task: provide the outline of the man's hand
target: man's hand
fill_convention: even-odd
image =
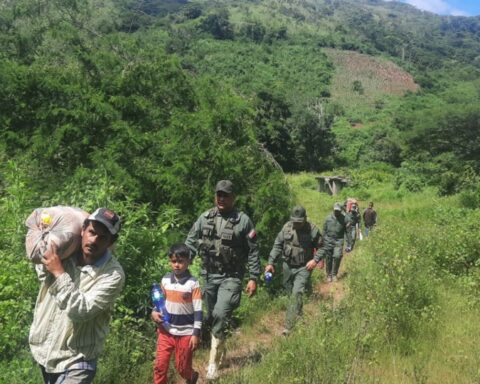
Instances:
[[[273,265],[272,264],[268,264],[267,266],[266,264],[265,271],[266,272],[271,272],[273,274],[275,273],[275,269]]]
[[[246,292],[249,297],[251,297],[255,294],[257,286],[256,281],[254,280],[249,280],[247,285],[246,288]]]
[[[57,245],[52,242],[51,246],[44,254],[41,261],[47,270],[56,278],[65,272],[62,262],[57,252]]]
[[[309,271],[313,270],[316,267],[317,263],[314,259],[310,260],[306,265],[306,269]]]
[[[198,336],[192,335],[189,342],[189,346],[192,351],[194,351],[196,350],[198,346],[200,341]]]

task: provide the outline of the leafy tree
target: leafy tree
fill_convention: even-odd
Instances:
[[[288,125],[287,121],[291,115],[290,108],[286,101],[280,96],[273,95],[265,91],[257,93],[255,124],[257,131],[257,138],[273,156],[283,169],[288,172],[294,170],[296,166],[294,159],[294,147]]]
[[[257,43],[261,42],[263,41],[266,34],[266,29],[261,23],[255,22],[248,22],[244,24],[243,24],[241,28],[240,33],[247,38]]]
[[[331,157],[333,150],[333,136],[331,130],[331,126],[333,122],[333,117],[323,105],[315,114],[313,111],[304,111],[296,115],[294,122],[291,120],[293,134],[292,134],[298,166],[302,169],[312,171],[319,171],[329,169],[332,165]]]
[[[211,33],[216,39],[225,40],[230,40],[234,38],[234,32],[229,20],[229,14],[227,10],[223,9],[223,10],[210,14],[203,20],[200,26],[202,31]]]

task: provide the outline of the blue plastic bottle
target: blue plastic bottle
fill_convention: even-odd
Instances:
[[[267,284],[268,284],[272,281],[273,277],[273,274],[270,272],[265,272],[264,277],[266,285]]]
[[[170,320],[170,316],[166,309],[165,304],[165,297],[163,292],[159,284],[155,282],[152,286],[151,294],[152,302],[157,312],[159,312],[162,314],[163,322],[165,325],[169,325]]]

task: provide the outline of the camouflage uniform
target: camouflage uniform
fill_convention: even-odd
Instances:
[[[352,210],[346,214],[348,220],[350,224],[350,242],[347,241],[347,246],[349,250],[353,250],[356,240],[357,234],[358,236],[357,229],[360,230],[361,217],[360,213],[356,210]]]
[[[226,351],[225,346],[226,333],[233,311],[239,306],[242,292],[242,281],[248,265],[249,280],[254,280],[247,285],[250,296],[256,291],[256,282],[260,273],[260,264],[256,239],[256,232],[252,222],[247,215],[233,208],[234,201],[233,184],[230,180],[222,180],[217,183],[215,190],[216,207],[203,213],[192,226],[185,243],[191,249],[192,257],[197,253],[202,257],[203,299],[207,312],[205,320],[206,327],[211,326],[211,338],[210,355],[206,378],[210,380],[218,378],[218,368],[220,367]]]
[[[320,231],[317,227],[306,220],[306,213],[303,207],[298,206],[293,209],[291,220],[287,222],[277,236],[269,256],[268,264],[273,265],[281,256],[283,261],[283,285],[286,291],[290,296],[290,300],[287,308],[285,328],[288,332],[295,324],[297,317],[302,314],[303,302],[303,295],[310,280],[311,271],[307,270],[306,265],[309,261],[313,259],[315,250],[319,250],[321,245],[322,239]],[[296,218],[302,218],[302,220],[296,220],[296,222],[301,223],[302,227],[297,229],[293,227]]]
[[[191,250],[193,254],[199,253],[202,259],[202,276],[205,283],[203,288],[204,300],[207,312],[206,323],[212,325],[212,333],[215,337],[223,339],[233,310],[239,306],[242,292],[242,281],[248,264],[249,279],[257,280],[260,273],[260,265],[256,240],[256,233],[252,222],[246,214],[234,210],[225,215],[220,214],[220,212],[215,208],[205,212],[200,216],[191,229],[186,240],[186,244]]]
[[[334,211],[339,212],[337,217],[333,212],[326,219],[323,228],[323,244],[321,250],[315,256],[315,261],[319,262],[320,258],[324,258],[326,262],[326,271],[327,277],[330,281],[337,276],[343,254],[344,237],[347,236],[347,243],[351,241],[350,222],[348,216],[344,215],[341,209],[341,205],[337,202],[334,206]]]

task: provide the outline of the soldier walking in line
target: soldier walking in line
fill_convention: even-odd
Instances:
[[[360,229],[361,217],[358,205],[356,202],[353,202],[350,207],[350,209],[346,213],[346,217],[348,214],[348,219],[350,223],[350,242],[347,242],[346,252],[350,252],[354,247],[356,239],[359,234]]]
[[[192,252],[192,257],[198,253],[202,259],[203,299],[207,311],[205,321],[206,325],[211,327],[211,347],[206,379],[211,380],[218,378],[218,369],[225,354],[225,341],[229,324],[233,312],[240,304],[244,273],[248,270],[249,278],[246,289],[248,296],[253,296],[256,291],[258,277],[260,273],[260,263],[258,253],[256,233],[252,221],[245,213],[238,211],[234,208],[235,198],[233,183],[229,180],[222,180],[217,183],[215,190],[215,207],[203,213],[197,220],[192,227],[185,242]]]
[[[321,250],[315,256],[314,260],[317,262],[322,258],[324,258],[326,262],[326,273],[328,282],[337,281],[337,276],[343,255],[344,236],[346,236],[348,244],[351,240],[351,233],[350,229],[351,225],[348,217],[343,213],[341,203],[334,203],[333,212],[327,216],[323,228],[323,242]]]
[[[311,274],[317,263],[314,259],[314,251],[320,249],[322,238],[320,231],[316,226],[308,221],[305,208],[301,206],[297,206],[293,208],[290,219],[283,227],[276,237],[273,247],[271,251],[265,271],[273,273],[275,272],[274,264],[281,256],[283,261],[283,285],[285,289],[290,296],[286,314],[285,327],[282,334],[287,335],[294,326],[298,317],[302,314],[303,302],[303,295],[309,282]]]

